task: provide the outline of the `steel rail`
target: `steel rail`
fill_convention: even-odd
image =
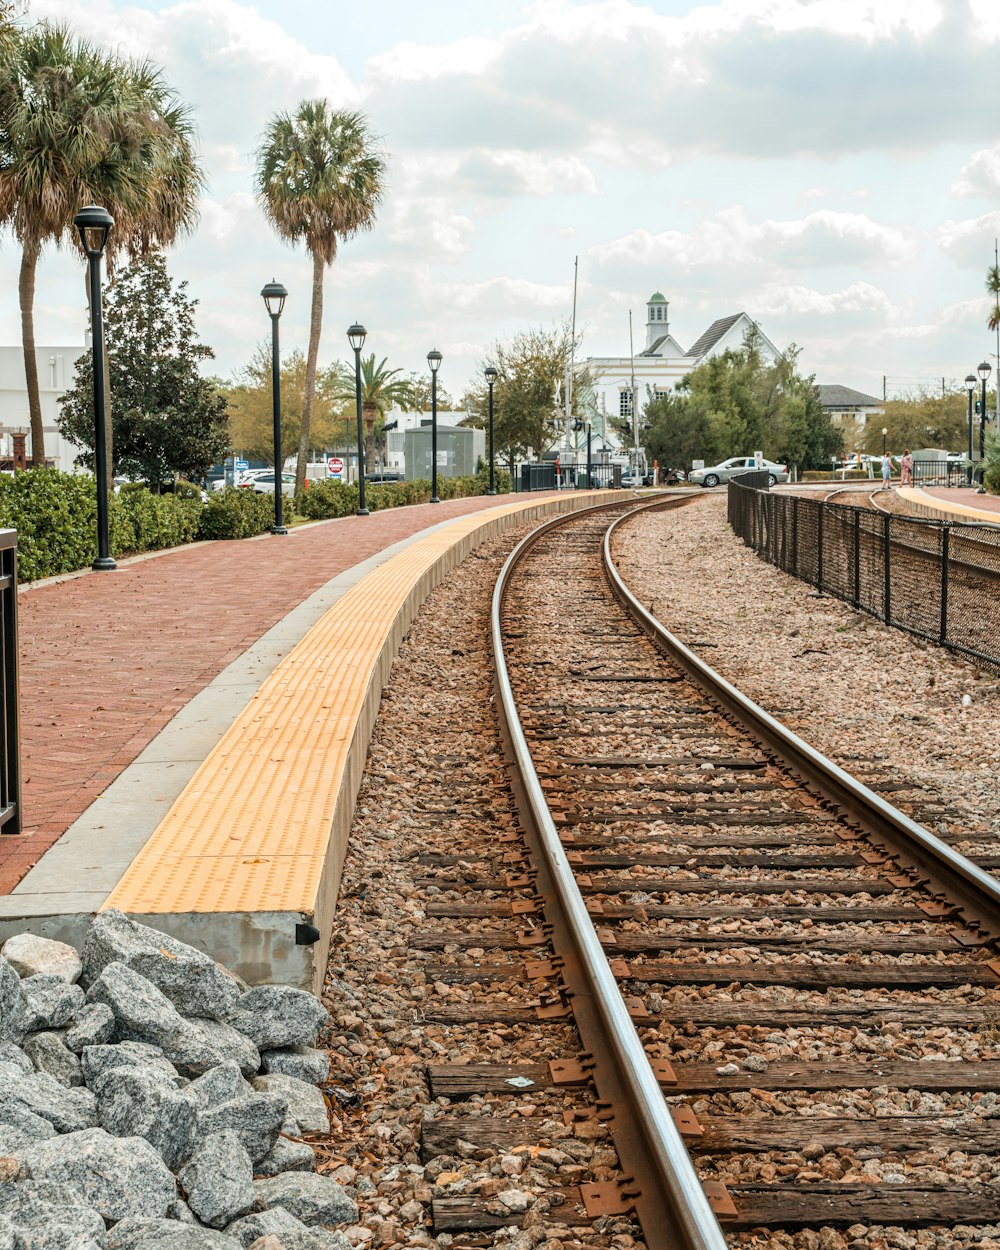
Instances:
[[[519,814],[536,849],[539,885],[546,897],[545,915],[554,932],[564,982],[582,1040],[592,1056],[593,1079],[627,1180],[621,1190],[634,1207],[649,1250],[726,1250],[726,1240],[672,1117],[604,953],[551,816],[520,724],[503,647],[501,608],[513,573],[530,549],[552,529],[587,514],[578,512],[569,517],[558,517],[533,531],[510,553],[497,582],[492,600],[491,634],[498,708],[506,746],[513,764]],[[651,506],[664,507],[662,496]]]
[[[800,775],[862,828],[911,878],[910,885],[924,885],[937,900],[951,908],[967,925],[979,929],[993,941],[1000,941],[1000,882],[824,756],[727,681],[684,644],[647,610],[627,587],[611,557],[611,542],[616,529],[633,514],[628,514],[611,524],[604,539],[604,569],[612,591],[637,623],[690,676],[773,753],[794,774]]]

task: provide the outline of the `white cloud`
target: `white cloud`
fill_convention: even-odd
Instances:
[[[892,318],[894,310],[893,302],[883,290],[865,282],[856,282],[841,290],[825,293],[800,285],[767,284],[751,296],[754,315],[802,318],[816,316],[853,318],[860,316],[887,321]]]
[[[221,245],[229,244],[236,232],[248,228],[257,230],[261,223],[259,210],[253,196],[248,192],[236,192],[221,203],[210,197],[204,197],[199,204],[200,216],[199,232],[211,242]]]
[[[470,37],[447,43],[427,45],[410,42],[399,43],[386,52],[369,59],[368,66],[370,76],[377,81],[397,81],[416,82],[448,75],[464,74],[479,75],[501,54],[501,45],[498,41],[477,37]]]
[[[976,218],[958,221],[946,220],[938,227],[937,236],[941,249],[960,265],[981,265],[984,272],[993,259],[993,243],[1000,230],[1000,209]]]
[[[992,147],[975,152],[969,162],[962,168],[959,179],[952,185],[952,193],[960,198],[983,197],[994,198],[1000,190],[1000,143]]]
[[[563,314],[572,304],[572,285],[549,285],[516,278],[496,277],[485,281],[460,283],[438,283],[434,298],[445,301],[452,310],[465,312],[472,310],[489,313],[517,310],[528,323],[541,312]]]

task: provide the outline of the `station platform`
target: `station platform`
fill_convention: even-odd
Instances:
[[[921,505],[925,515],[941,518],[968,521],[983,521],[991,523],[1000,523],[1000,496],[989,494],[978,494],[975,488],[961,487],[918,487],[906,489],[906,497],[916,504]]]
[[[282,537],[203,544],[123,563],[115,573],[77,575],[26,588],[20,597],[25,834],[0,840],[0,939],[25,930],[77,942],[94,912],[112,904],[200,946],[251,981],[278,980],[319,988],[353,806],[382,689],[398,645],[427,592],[476,545],[526,521],[632,494],[565,491],[445,501],[303,526]]]

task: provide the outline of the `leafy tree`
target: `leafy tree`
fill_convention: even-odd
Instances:
[[[883,447],[882,427],[887,430],[886,445],[889,451],[898,453],[905,449],[918,449],[928,447],[942,448],[953,451],[966,451],[968,438],[968,396],[964,389],[942,395],[915,393],[901,399],[886,401],[884,415],[879,419],[873,418],[867,423],[860,449],[872,455],[881,455]],[[978,439],[978,417],[974,415],[974,427]],[[979,399],[978,385],[973,400]]]
[[[370,133],[366,119],[359,113],[333,110],[326,100],[303,101],[294,114],[280,113],[271,120],[256,155],[256,191],[267,218],[280,237],[292,242],[303,240],[313,260],[311,319],[296,473],[297,489],[302,491],[311,440],[311,419],[316,390],[317,362],[322,321],[324,268],[334,262],[339,242],[372,228],[384,190],[385,162]]]
[[[410,372],[407,377],[407,381],[412,397],[412,406],[409,411],[430,412],[432,404],[432,383],[429,374]],[[455,402],[449,392],[439,381],[437,385],[437,401],[438,409],[442,411],[455,411]]]
[[[72,35],[66,27],[43,22],[10,36],[0,62],[0,222],[9,225],[22,250],[19,286],[23,345],[34,465],[44,464],[44,440],[37,371],[33,312],[37,263],[45,243],[79,242],[71,220],[79,208],[91,202],[104,206],[116,220],[106,249],[110,269],[121,250],[134,258],[171,241],[194,223],[202,176],[194,151],[191,118],[152,63],[118,57]]]
[[[407,412],[418,409],[419,401],[411,382],[407,378],[398,376],[402,371],[398,368],[387,369],[387,358],[383,358],[376,367],[374,354],[360,359],[361,394],[365,441],[365,464],[375,464],[375,447],[376,425],[380,427],[386,412],[395,405]],[[336,399],[345,411],[356,410],[356,383],[353,367],[345,366],[342,382],[334,392]],[[440,388],[438,394],[440,408],[440,392]]]
[[[114,471],[149,481],[155,487],[179,474],[190,479],[201,476],[228,451],[227,400],[214,383],[199,374],[199,362],[214,358],[212,349],[198,341],[194,321],[197,302],[187,295],[187,283],[172,284],[163,254],[155,251],[120,274],[107,297],[105,332],[111,391],[111,417],[114,427]],[[77,362],[74,386],[63,395],[58,423],[62,435],[88,450],[76,458],[79,464],[93,468],[94,437],[92,355],[88,353]]]
[[[995,331],[1000,325],[1000,265],[995,265],[988,268],[985,286],[987,291],[994,299],[994,306],[990,313],[988,320],[988,328]]]
[[[557,385],[562,385],[571,350],[571,336],[567,327],[548,332],[541,328],[516,334],[509,343],[497,343],[479,369],[480,378],[486,366],[493,365],[498,374],[494,389],[494,440],[497,457],[507,461],[511,473],[516,462],[532,451],[538,457],[557,440],[563,428],[563,415],[556,407]],[[484,429],[488,422],[488,389],[484,383],[468,390],[465,396],[470,414],[463,423]]]
[[[664,467],[676,467],[697,458],[712,463],[760,448],[768,459],[792,462],[805,469],[828,461],[840,449],[841,437],[820,404],[813,378],[800,375],[797,370],[798,350],[793,344],[772,363],[762,355],[758,331],[750,329],[741,347],[708,359],[684,378],[674,394],[649,395],[644,414],[648,424],[646,440],[650,453]]]
[[[241,453],[270,462],[273,458],[273,425],[272,364],[270,344],[261,343],[234,384],[225,389],[230,408],[230,436],[232,446]],[[339,364],[318,372],[311,427],[310,454],[337,444],[339,431],[338,421],[345,415],[340,412],[337,392],[347,384],[347,367]],[[281,426],[283,451],[299,447],[306,388],[307,358],[297,349],[284,359],[281,366]],[[353,414],[353,371],[351,371],[351,393]]]

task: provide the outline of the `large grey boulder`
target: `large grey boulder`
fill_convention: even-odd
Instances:
[[[237,1244],[227,1236],[214,1230],[167,1218],[127,1218],[114,1225],[106,1234],[102,1244],[105,1250],[237,1250]]]
[[[270,1151],[255,1164],[256,1175],[267,1177],[291,1171],[312,1171],[315,1164],[315,1157],[312,1147],[306,1143],[294,1139],[297,1134],[297,1128],[293,1121],[282,1126],[281,1134]]]
[[[25,1074],[30,1074],[34,1069],[33,1064],[21,1047],[9,1041],[0,1041],[0,1072],[5,1067],[11,1067]],[[0,1077],[0,1087],[2,1087],[2,1077]]]
[[[22,1170],[32,1178],[57,1182],[69,1186],[108,1221],[116,1221],[131,1216],[163,1216],[176,1195],[176,1185],[173,1176],[152,1146],[141,1137],[115,1138],[99,1127],[51,1138],[30,1147],[21,1154]]]
[[[239,986],[231,974],[207,955],[186,943],[135,921],[114,908],[98,914],[87,932],[83,947],[84,978],[89,983],[95,980],[111,962],[121,962],[151,982],[186,1015],[220,1018],[236,1006],[240,993]]]
[[[170,1170],[175,1172],[194,1150],[198,1124],[196,1108],[171,1079],[156,1068],[126,1067],[107,1069],[93,1083],[100,1125],[116,1137],[142,1137],[154,1147]]]
[[[287,1101],[281,1095],[253,1093],[249,1095],[202,1109],[198,1116],[199,1133],[204,1135],[233,1130],[254,1164],[265,1157],[273,1148],[287,1114]]]
[[[26,1002],[20,977],[6,960],[0,958],[0,1041],[9,1041],[19,1043],[25,1031],[24,1017],[25,1019]]]
[[[253,1088],[244,1078],[236,1060],[226,1060],[195,1079],[186,1087],[185,1094],[199,1109],[213,1107],[254,1093]]]
[[[21,1129],[4,1124],[0,1124],[0,1160],[5,1160],[17,1156],[22,1150],[36,1141],[43,1139],[25,1132]],[[49,1135],[54,1135],[54,1131],[43,1121],[49,1129]]]
[[[232,1059],[237,1062],[242,1073],[249,1078],[259,1071],[261,1064],[260,1053],[252,1041],[228,1022],[192,1017],[187,1020],[189,1025],[201,1039],[203,1043],[224,1058]]]
[[[15,1130],[33,1140],[42,1140],[54,1136],[56,1131],[49,1120],[31,1110],[21,1101],[12,1094],[8,1085],[6,1089],[0,1089],[0,1127]]]
[[[23,1046],[24,1053],[30,1058],[37,1071],[46,1073],[67,1088],[83,1085],[83,1078],[80,1060],[68,1048],[63,1040],[63,1035],[55,1032],[40,1032],[30,1034],[24,1039]]]
[[[353,1222],[358,1218],[358,1207],[341,1185],[329,1177],[312,1173],[300,1172],[254,1181],[258,1202],[267,1209],[280,1207],[288,1211],[307,1225]]]
[[[330,1056],[328,1051],[305,1046],[297,1046],[288,1048],[261,1052],[261,1067],[265,1073],[287,1075],[314,1085],[320,1085],[328,1079],[330,1070]]]
[[[17,1250],[17,1240],[15,1227],[11,1220],[5,1215],[0,1214],[0,1250]]]
[[[178,1087],[185,1086],[188,1082],[178,1074],[175,1068],[165,1057],[161,1048],[144,1043],[127,1041],[114,1045],[103,1044],[86,1047],[82,1054],[82,1067],[86,1083],[91,1087],[104,1072],[120,1067],[137,1067],[145,1069],[154,1069]]]
[[[261,1237],[274,1236],[285,1250],[325,1250],[323,1243],[316,1230],[311,1229],[289,1211],[279,1207],[245,1216],[235,1221],[226,1228],[228,1236],[235,1238],[245,1250]]]
[[[0,1218],[5,1217],[18,1229],[18,1248],[26,1245],[59,1247],[91,1239],[95,1242],[104,1235],[104,1220],[80,1194],[74,1186],[44,1179],[27,1179],[16,1184],[0,1186]],[[41,1235],[48,1231],[52,1233],[52,1240],[45,1244]]]
[[[25,979],[40,974],[54,975],[70,983],[77,982],[82,970],[82,962],[76,950],[68,944],[28,933],[22,933],[13,936],[5,942],[0,952],[19,976]]]
[[[260,1092],[280,1094],[287,1099],[289,1119],[295,1120],[299,1133],[328,1133],[330,1128],[328,1109],[323,1095],[315,1086],[279,1072],[256,1077],[252,1082],[253,1087]]]
[[[76,1013],[85,1004],[84,992],[78,985],[69,983],[57,976],[46,974],[39,974],[22,980],[21,986],[25,999],[24,1027],[26,1032],[43,1030],[60,1029],[71,1023]]]
[[[308,992],[284,985],[261,985],[252,988],[242,995],[237,1006],[225,1018],[254,1042],[260,1051],[300,1045],[308,1045],[313,1042],[328,1019],[328,1014],[320,1000]]]
[[[87,991],[88,1002],[101,1002],[110,1008],[115,1017],[117,1037],[121,1040],[138,1041],[157,1046],[178,1069],[190,1075],[201,1073],[221,1062],[225,1056],[182,1016],[170,1000],[146,978],[123,963],[111,962],[104,967]]]
[[[220,1229],[251,1210],[256,1198],[253,1182],[253,1167],[249,1156],[232,1130],[205,1137],[177,1177],[187,1197],[188,1204],[193,1213],[209,1227]]]
[[[114,1034],[115,1020],[113,1013],[104,1003],[86,1003],[79,1009],[65,1035],[65,1044],[72,1052],[79,1055],[88,1046],[100,1045],[110,1041]]]
[[[12,1104],[18,1105],[26,1111],[47,1120],[58,1133],[71,1133],[97,1125],[96,1098],[87,1088],[67,1088],[46,1073],[37,1072],[11,1081],[0,1094],[0,1123],[9,1123],[19,1128],[22,1124],[21,1118],[8,1116],[6,1109]]]

